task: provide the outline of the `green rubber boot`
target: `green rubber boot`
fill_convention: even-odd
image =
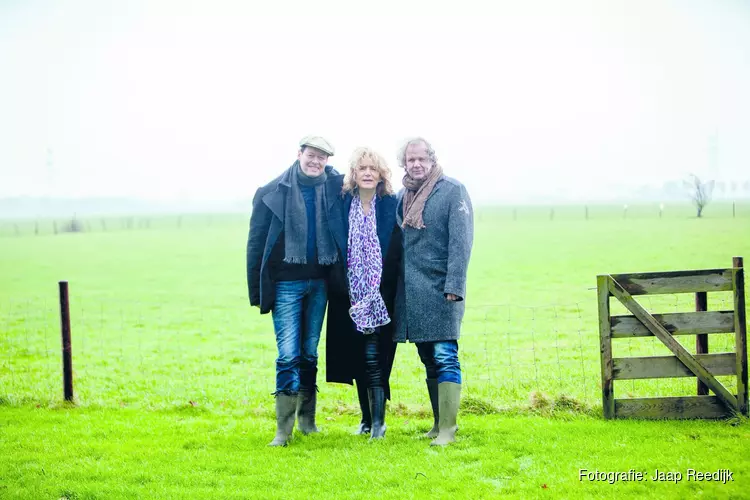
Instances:
[[[439,415],[438,392],[438,383],[437,379],[431,379],[427,378],[426,382],[434,418],[434,423],[432,429],[427,432],[424,437],[432,439],[436,438],[438,436],[439,426]]]
[[[297,401],[297,396],[280,393],[276,395],[276,413],[277,429],[276,434],[269,446],[286,446],[292,434],[295,420],[295,413]]]
[[[457,424],[457,415],[460,404],[460,400],[461,384],[457,384],[452,382],[444,382],[439,384],[438,389],[439,413],[439,430],[437,438],[430,443],[431,446],[445,446],[455,441],[455,434],[458,429]]]

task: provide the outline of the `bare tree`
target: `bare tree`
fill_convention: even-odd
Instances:
[[[713,189],[715,184],[714,180],[703,182],[695,174],[691,174],[690,179],[684,181],[684,185],[697,210],[697,217],[700,218],[705,207],[711,200]]]

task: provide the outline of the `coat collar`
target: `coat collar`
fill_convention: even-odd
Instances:
[[[353,199],[350,193],[345,193],[342,198],[340,194],[337,198],[338,203],[335,203],[329,212],[329,224],[335,240],[343,258],[342,262],[346,263],[346,254],[348,246],[348,233],[349,227],[348,216],[351,205]]]
[[[384,197],[379,200],[376,211],[377,226],[378,238],[381,244],[381,251],[383,256],[385,256],[393,229],[393,222],[395,219],[395,214],[397,202],[393,197]]]
[[[397,195],[397,200],[395,208],[396,212],[396,215],[399,226],[401,226],[403,222],[403,202],[404,196],[407,190],[404,188],[399,191]],[[445,174],[443,174],[436,182],[435,186],[431,192],[428,196],[426,201],[430,199],[444,184]]]
[[[383,257],[386,254],[395,223],[395,219],[398,200],[391,196],[387,196],[378,199],[376,207],[376,213],[377,233]],[[347,193],[333,209],[329,212],[330,216],[329,220],[334,237],[341,252],[345,262],[348,245],[349,223],[349,213],[353,199],[351,194]]]
[[[344,175],[337,172],[332,167],[326,166],[326,172],[328,176],[325,187],[326,191],[327,205],[327,209],[329,213],[341,196]]]
[[[444,184],[445,175],[443,174],[436,182],[435,186],[431,192],[428,196],[426,200],[429,200]]]

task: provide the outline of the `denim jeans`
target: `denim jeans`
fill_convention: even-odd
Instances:
[[[316,389],[317,362],[318,356],[317,351],[327,303],[327,292],[325,279],[285,281],[276,282],[276,293],[275,304],[272,311],[278,354],[276,362],[276,393],[296,394],[301,390],[310,391]]]
[[[420,358],[426,369],[426,375],[428,379],[437,379],[438,383],[447,382],[462,384],[460,364],[458,360],[458,344],[456,340],[445,341],[417,343],[417,347]]]

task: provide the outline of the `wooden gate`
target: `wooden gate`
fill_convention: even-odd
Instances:
[[[599,275],[597,279],[601,359],[603,412],[605,418],[721,418],[737,413],[748,416],[748,377],[743,263],[741,257],[734,257],[733,268],[706,270],[610,275]],[[698,377],[697,396],[614,399],[614,380],[663,378]],[[632,297],[638,295],[696,293],[696,312],[663,314],[650,314]],[[612,338],[656,337],[675,355],[668,356],[632,357],[612,358]],[[735,333],[735,352],[708,354],[708,334]],[[734,291],[734,309],[727,311],[707,311],[707,292]],[[621,302],[633,315],[610,316],[610,300],[612,296]],[[692,354],[676,339],[678,335],[696,335],[696,354]],[[714,377],[722,375],[737,375],[736,395],[731,392]]]

